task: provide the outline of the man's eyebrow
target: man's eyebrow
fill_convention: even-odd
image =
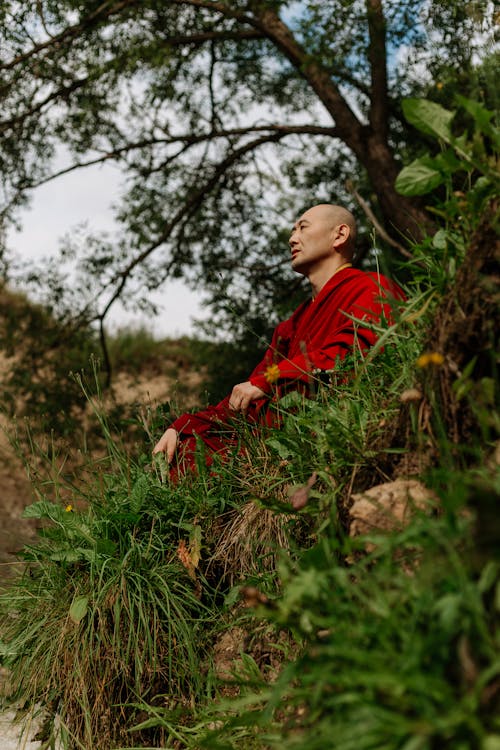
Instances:
[[[304,224],[309,225],[310,223],[310,221],[306,219],[298,219],[293,226],[293,229],[299,227]]]

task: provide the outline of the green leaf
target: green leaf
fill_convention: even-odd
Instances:
[[[439,229],[434,235],[432,239],[432,246],[436,248],[436,249],[445,250],[447,246],[448,242],[448,232],[444,229]]]
[[[115,554],[117,545],[112,540],[106,539],[100,539],[96,541],[95,551],[97,555],[112,556]]]
[[[59,506],[49,501],[41,500],[26,507],[23,512],[23,517],[28,518],[58,520],[62,520],[65,511]]]
[[[148,480],[145,475],[140,475],[132,488],[130,499],[130,504],[132,512],[137,513],[141,510],[147,497],[149,486]]]
[[[450,124],[456,113],[447,110],[437,103],[424,99],[415,99],[411,98],[403,100],[402,105],[404,115],[408,122],[425,134],[436,136],[449,143],[452,138]]]
[[[464,170],[465,167],[463,161],[458,158],[453,148],[450,147],[433,157],[434,165],[443,173],[451,174],[460,170]]]
[[[487,563],[482,571],[478,584],[479,591],[484,594],[486,592],[499,580],[500,568],[499,564],[495,561],[492,560]]]
[[[290,457],[292,453],[290,448],[277,439],[275,438],[269,438],[265,443],[278,454],[281,459],[286,459]]]
[[[482,750],[500,750],[500,735],[496,734],[491,734],[486,736],[483,742],[482,746]]]
[[[70,608],[69,613],[70,618],[75,624],[79,624],[86,615],[88,610],[88,596],[79,596],[74,598]]]
[[[490,134],[492,130],[490,122],[494,114],[494,112],[487,109],[480,103],[477,101],[471,100],[459,94],[455,94],[455,98],[462,108],[466,110],[473,118],[476,124],[483,133]]]
[[[426,194],[444,182],[445,178],[439,170],[435,168],[433,160],[428,157],[424,157],[415,160],[409,165],[403,168],[397,177],[395,184],[396,190],[401,194],[407,196],[413,196]]]
[[[459,136],[453,139],[453,148],[461,155],[469,159],[471,158],[472,154],[471,144],[468,138],[467,133],[464,132]],[[466,164],[462,159],[462,168],[466,170],[470,168],[468,164]]]
[[[164,453],[160,452],[153,456],[153,466],[159,474],[160,481],[164,484],[167,482],[169,474],[169,468]]]
[[[56,562],[75,563],[86,559],[85,550],[81,548],[64,548],[53,551],[48,557],[51,561]]]
[[[434,611],[438,616],[441,628],[446,631],[454,631],[460,621],[462,598],[457,594],[451,593],[443,596],[436,602],[433,608]]]

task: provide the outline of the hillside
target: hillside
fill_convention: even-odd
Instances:
[[[276,410],[277,423],[253,429],[244,418],[235,426],[237,439],[231,450],[207,467],[203,446],[198,445],[192,472],[172,478],[161,459],[152,462],[149,448],[173,408],[132,411],[105,397],[85,379],[85,401],[77,390],[62,391],[58,356],[51,356],[35,369],[21,356],[10,385],[23,384],[21,405],[38,411],[41,442],[51,419],[75,460],[76,423],[82,447],[77,477],[57,463],[50,443],[36,453],[32,482],[38,497],[25,513],[43,528],[39,540],[23,552],[25,571],[2,594],[0,656],[11,677],[11,701],[24,706],[29,718],[35,705],[43,708],[46,744],[60,741],[72,750],[167,747],[177,750],[403,750],[497,750],[500,745],[500,670],[498,665],[500,581],[498,503],[500,499],[499,443],[500,259],[498,177],[487,149],[495,133],[482,106],[465,102],[477,125],[471,142],[448,131],[450,113],[426,101],[413,103],[416,126],[448,140],[458,157],[428,158],[403,170],[402,189],[424,195],[446,179],[446,202],[439,190],[432,198],[444,226],[415,246],[406,267],[406,300],[393,311],[394,320],[361,321],[378,339],[366,354],[353,350],[320,377],[308,370],[308,391],[275,392],[268,408]],[[127,341],[116,348],[123,361],[145,364],[144,342]],[[139,396],[137,369],[131,389],[115,365],[116,383],[135,400]],[[470,187],[465,194],[454,187],[463,171]],[[167,355],[156,357],[162,388]],[[41,386],[48,371],[53,388]]]
[[[148,350],[142,353],[140,362],[118,361],[111,388],[105,391],[101,406],[108,412],[115,412],[120,419],[137,418],[139,412],[153,411],[158,406],[165,403],[178,403],[181,398],[185,408],[191,408],[199,402],[200,389],[203,381],[203,369],[190,360],[185,341],[152,342],[148,341]],[[31,455],[25,432],[24,420],[30,417],[25,405],[23,392],[15,399],[17,418],[6,413],[0,416],[0,485],[2,489],[0,500],[0,581],[9,577],[18,564],[16,554],[23,545],[34,541],[38,524],[33,519],[23,518],[24,508],[36,499],[22,455],[29,460]],[[82,394],[81,401],[85,405],[78,418],[79,427],[76,433],[77,451],[72,453],[66,435],[54,436],[60,451],[60,459],[70,471],[78,467],[80,450],[86,440],[95,440],[94,450],[102,450],[102,439],[96,431],[93,423],[91,409]],[[0,353],[0,389],[12,392],[12,387],[7,389],[7,382],[15,366],[23,367],[22,338],[16,345],[17,357],[7,357]],[[24,316],[30,308],[29,301],[17,295],[12,295],[4,290],[1,306],[11,308],[22,299]],[[40,415],[35,414],[30,422],[36,436],[46,443],[47,437],[36,424]],[[141,341],[143,333],[123,332],[116,343],[124,336]],[[145,444],[136,446],[137,451],[150,449],[145,432],[142,437]],[[68,361],[66,382],[72,386],[69,374],[73,362]],[[26,350],[31,346],[30,337],[24,339]],[[12,444],[17,433],[19,439],[17,448]],[[83,364],[88,372],[92,368],[88,362]],[[66,454],[73,455],[68,464]],[[48,381],[46,388],[49,392],[52,387]]]

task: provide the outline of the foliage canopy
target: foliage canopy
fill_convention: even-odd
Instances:
[[[460,0],[409,1],[353,0],[290,2],[275,0],[81,0],[9,0],[1,6],[0,55],[0,87],[2,102],[0,166],[4,175],[0,209],[6,226],[36,187],[68,172],[111,161],[120,165],[126,178],[117,214],[121,230],[114,239],[78,235],[64,242],[60,258],[28,276],[38,288],[43,277],[48,297],[63,315],[102,322],[118,297],[128,305],[148,306],[146,291],[158,288],[169,278],[181,276],[205,288],[218,319],[246,320],[287,312],[299,287],[287,267],[286,237],[290,220],[309,203],[334,200],[355,207],[355,196],[386,231],[394,246],[405,252],[405,238],[419,236],[431,220],[416,197],[399,195],[394,186],[402,155],[417,154],[424,140],[403,118],[400,97],[425,91],[448,102],[460,71],[463,93],[479,84],[473,65],[480,49],[487,52],[493,21],[493,4],[483,0],[463,4]],[[68,289],[68,267],[79,269],[78,281]],[[365,255],[370,244],[366,238],[359,251]]]

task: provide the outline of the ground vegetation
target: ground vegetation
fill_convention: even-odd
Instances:
[[[278,402],[281,428],[256,432],[241,423],[241,450],[207,470],[200,445],[196,472],[172,485],[162,459],[152,462],[149,449],[164,427],[165,414],[151,409],[143,418],[144,448],[133,453],[108,420],[87,378],[78,382],[95,412],[108,448],[104,456],[88,457],[85,482],[74,482],[70,475],[38,472],[37,500],[25,513],[42,524],[40,539],[23,550],[24,573],[2,594],[0,655],[11,673],[12,701],[45,715],[44,740],[49,747],[57,735],[67,748],[255,748],[334,748],[338,750],[497,749],[500,739],[498,520],[495,514],[499,488],[498,288],[500,253],[498,218],[498,132],[491,111],[463,97],[459,113],[420,99],[405,103],[406,116],[442,148],[420,155],[398,175],[398,189],[425,195],[440,227],[413,247],[406,301],[392,326],[379,326],[379,341],[365,359],[354,354],[327,378],[314,383],[315,394],[290,393]],[[53,467],[52,457],[39,450],[37,462]]]

